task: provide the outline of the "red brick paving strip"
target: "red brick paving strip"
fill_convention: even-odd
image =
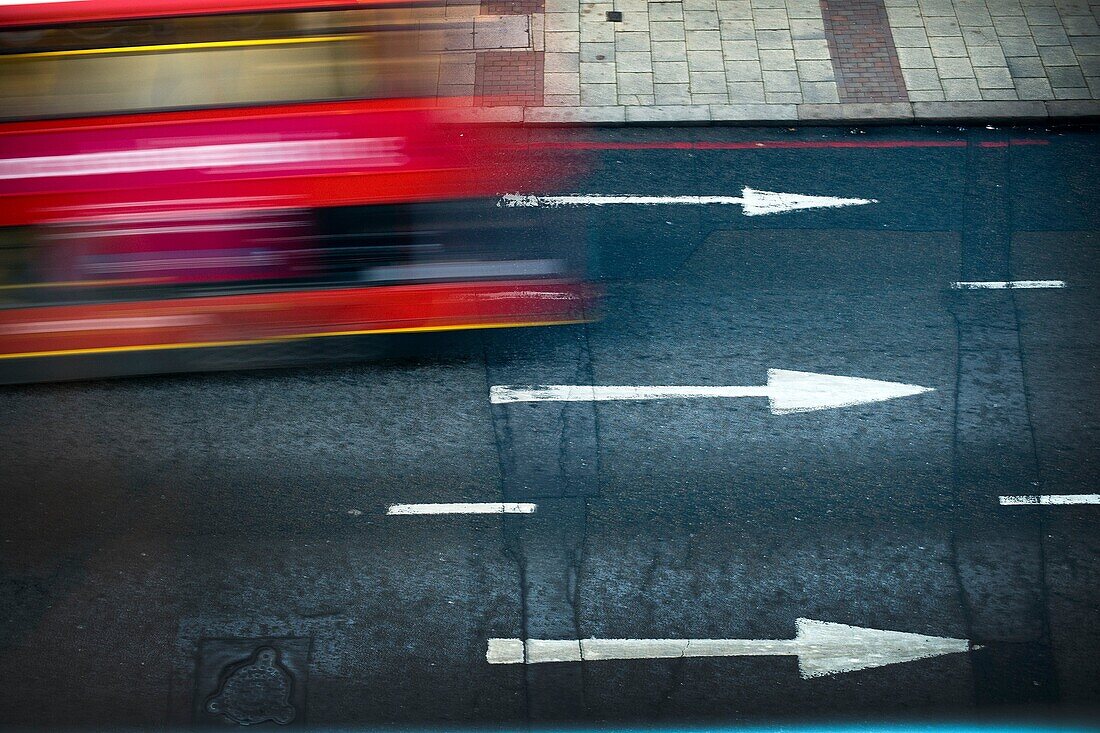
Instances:
[[[908,98],[883,0],[820,0],[823,13],[825,31],[841,102],[850,103],[883,102],[906,102]]]
[[[475,68],[474,101],[475,106],[543,106],[543,80],[544,58],[543,51],[477,51]]]
[[[481,0],[480,9],[480,15],[525,15],[544,12],[545,0]]]

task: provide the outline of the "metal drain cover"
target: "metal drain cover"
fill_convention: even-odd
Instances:
[[[196,701],[196,721],[242,725],[254,725],[268,722],[283,725],[303,721],[305,676],[309,647],[309,639],[265,639],[243,640],[214,639],[202,641],[200,649],[198,695]]]

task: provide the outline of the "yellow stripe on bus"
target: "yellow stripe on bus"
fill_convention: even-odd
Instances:
[[[327,36],[242,40],[166,44],[124,47],[113,47],[7,54],[0,55],[0,60],[11,59],[41,58],[106,54],[142,53],[200,49],[265,46],[347,41],[361,38],[356,35],[336,35]]]
[[[40,288],[61,288],[94,287],[112,285],[152,284],[166,282],[169,278],[157,277],[148,278],[109,279],[99,280],[65,281],[54,281],[20,284],[0,285],[0,291],[33,289]]]
[[[83,355],[168,350],[274,344],[316,338],[367,335],[436,332],[464,330],[475,330],[562,325],[573,325],[589,322],[582,319],[532,322],[508,322],[468,325],[453,325],[323,332],[287,335],[261,339],[224,341],[155,344],[89,348],[4,354],[0,354],[0,360],[24,358]]]

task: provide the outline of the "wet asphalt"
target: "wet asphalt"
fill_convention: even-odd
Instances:
[[[1099,137],[1089,130],[898,128],[532,130],[533,155],[558,155],[574,174],[567,193],[736,196],[744,188],[878,200],[874,205],[747,217],[735,206],[628,206],[570,210],[564,217],[604,294],[598,319],[585,325],[403,339],[361,358],[289,368],[178,374],[0,387],[0,725],[78,727],[232,725],[209,705],[260,649],[275,648],[291,726],[423,726],[658,725],[969,719],[1083,720],[1100,713],[1100,506],[1001,506],[999,495],[1096,494],[1100,485],[1100,236]],[[488,665],[487,639],[654,638],[791,639],[800,618],[970,640],[969,652],[804,680],[793,655]],[[605,402],[490,404],[489,387],[502,384],[761,385],[775,368],[905,382],[936,390],[892,401],[801,414],[773,415],[762,398]],[[391,503],[536,502],[535,514],[500,516],[386,516]],[[953,281],[1065,280],[1063,289],[972,291],[951,289]]]

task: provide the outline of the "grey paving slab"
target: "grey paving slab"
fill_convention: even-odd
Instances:
[[[1047,77],[1053,87],[1087,87],[1084,75],[1079,67],[1073,66],[1067,66],[1065,67],[1055,67],[1047,69]]]
[[[1007,67],[983,67],[975,69],[975,74],[977,81],[979,87],[983,89],[1013,89],[1014,86],[1012,77]]]
[[[730,103],[737,104],[763,103],[766,101],[764,85],[762,81],[754,81],[738,82],[734,81],[727,84],[728,94]]]
[[[582,82],[580,86],[580,104],[583,106],[601,106],[614,105],[618,104],[618,95],[616,83],[586,83]]]
[[[977,81],[973,78],[948,78],[940,80],[946,101],[977,101],[982,99]]]
[[[786,92],[773,92],[765,90],[765,102],[771,104],[801,104],[803,100],[800,91]]]
[[[981,91],[982,100],[993,101],[1002,101],[1019,100],[1018,94],[1014,88],[1005,88],[989,89],[983,88],[979,90]]]
[[[717,71],[723,69],[725,60],[721,51],[713,50],[705,50],[695,51],[689,50],[686,55],[689,68],[692,71]]]
[[[627,52],[616,50],[616,57],[615,62],[617,70],[622,73],[629,72],[652,72],[653,58],[651,52]]]
[[[730,20],[728,21],[722,20],[719,25],[720,36],[723,41],[734,40],[744,40],[755,41],[756,28],[751,20]]]
[[[840,103],[838,88],[836,82],[832,81],[808,82],[803,80],[801,87],[802,100],[804,104],[817,103]]]
[[[588,84],[612,84],[615,82],[616,68],[615,64],[610,62],[604,63],[591,63],[581,62],[579,65],[579,76],[582,86]]]
[[[689,53],[696,50],[721,50],[723,46],[720,31],[716,30],[687,30],[685,34],[686,36],[686,42]]]
[[[1054,46],[1069,45],[1069,38],[1064,28],[1060,25],[1052,25],[1048,26],[1030,26],[1031,35],[1037,46]]]
[[[1037,56],[1029,57],[1007,57],[1006,62],[1011,74],[1015,77],[1022,78],[1030,78],[1041,77],[1045,75],[1046,71],[1041,59]]]
[[[722,53],[725,58],[731,60],[756,60],[760,58],[760,48],[755,40],[746,40],[724,41],[722,45]]]
[[[682,83],[686,84],[689,80],[688,75],[688,65],[686,61],[681,62],[654,62],[653,69],[654,81],[657,83]]]
[[[651,32],[646,32],[636,31],[634,32],[628,32],[616,33],[614,44],[617,52],[649,52],[651,45]]]
[[[789,30],[757,30],[757,43],[761,49],[789,49],[793,48],[791,34]]]
[[[652,29],[652,26],[659,22],[668,21],[682,21],[684,17],[682,3],[678,2],[660,2],[648,4],[648,10]]]
[[[992,21],[995,29],[999,37],[1018,36],[1026,37],[1031,35],[1031,28],[1028,23],[1026,18],[1022,16],[1015,16],[993,17]]]
[[[653,74],[649,73],[618,73],[617,78],[618,94],[637,95],[650,95],[654,93],[653,88]]]
[[[689,81],[691,88],[693,94],[698,93],[726,93],[726,77],[724,71],[702,71],[698,72],[694,71],[689,71]]]
[[[993,26],[972,27],[968,26],[961,27],[962,36],[968,48],[994,46],[998,45],[998,38]]]
[[[1006,58],[1002,48],[998,46],[968,49],[969,53],[969,57],[973,66],[977,67],[1002,66],[1006,66]]]
[[[903,76],[907,87],[910,91],[915,90],[931,90],[942,91],[941,82],[939,75],[935,69],[903,69]]]
[[[936,57],[964,57],[968,56],[968,51],[965,43],[961,37],[930,37],[929,42],[932,55]]]
[[[766,91],[771,92],[793,92],[800,91],[800,80],[798,72],[780,71],[767,71],[762,73],[763,81]]]
[[[790,19],[790,31],[793,40],[826,40],[823,20],[818,19]]]
[[[923,27],[902,28],[901,27],[892,29],[892,35],[897,49],[906,48],[922,47],[926,48],[929,47],[929,38]]]
[[[649,27],[649,33],[654,41],[684,41],[686,38],[686,29],[683,22],[652,22]]]
[[[1091,91],[1086,87],[1062,88],[1054,87],[1053,91],[1056,100],[1064,100],[1091,99]]]
[[[751,3],[747,0],[719,0],[716,4],[718,14],[721,20],[751,20],[752,16],[752,10]]]
[[[760,64],[761,68],[769,70],[796,70],[796,64],[793,50],[768,50],[760,52]]]
[[[796,59],[803,60],[812,60],[831,59],[830,54],[826,40],[795,40],[792,45]]]
[[[658,105],[669,105],[674,106],[687,105],[691,105],[695,103],[690,91],[690,85],[687,83],[660,83],[654,82],[654,91],[655,103]]]
[[[1054,99],[1053,91],[1048,79],[1044,77],[1042,78],[1024,78],[1015,80],[1016,90],[1021,100],[1049,100]]]
[[[725,72],[727,81],[734,82],[739,82],[760,81],[762,78],[762,63],[755,61],[725,61]]]
[[[579,55],[581,63],[605,62],[609,62],[613,63],[615,59],[616,48],[614,43],[590,43],[580,42],[580,48]]]
[[[613,107],[631,111],[611,114],[611,122],[673,121],[678,113],[690,124],[712,118],[728,122],[738,110],[751,122],[772,119],[764,112],[771,104],[781,108],[773,119],[903,119],[908,115],[947,115],[953,110],[969,121],[986,113],[1000,120],[1015,110],[1035,119],[1038,104],[1061,102],[1066,114],[1078,114],[1100,95],[1100,4],[1065,0],[885,0],[886,15],[908,102],[888,108],[844,105],[820,5],[817,0],[628,0],[592,3],[548,0],[545,14],[512,17],[474,16],[475,5],[453,15],[466,31],[455,39],[464,49],[498,47],[544,51],[543,92],[545,106],[555,108],[554,120],[564,120],[569,106],[587,110]],[[472,57],[440,64],[439,85],[451,93],[469,93],[474,81]],[[612,8],[624,12],[622,23],[608,23],[603,14]],[[647,118],[644,107],[660,109]]]
[[[655,61],[686,61],[686,43],[682,41],[674,41],[670,42],[653,42],[651,46],[651,53]]]
[[[577,73],[546,73],[544,76],[544,93],[548,94],[558,95],[579,94],[579,78]]]
[[[1045,66],[1049,67],[1054,66],[1078,66],[1078,61],[1071,46],[1050,46],[1044,47],[1042,46],[1038,49],[1039,55]]]
[[[683,23],[686,30],[713,30],[718,28],[719,20],[718,14],[715,9],[714,11],[684,11],[683,16]]]
[[[835,77],[832,64],[830,62],[821,60],[799,60],[796,65],[799,79],[803,82],[818,82],[833,81]]]
[[[935,66],[939,74],[942,79],[969,78],[974,77],[974,70],[969,58],[937,58],[935,61]]]
[[[547,72],[579,72],[579,67],[580,53],[546,53],[544,57],[544,70]]]
[[[903,69],[910,68],[926,68],[930,69],[935,68],[932,52],[929,48],[899,48],[897,51],[899,62]]]
[[[1062,25],[1068,34],[1074,36],[1093,36],[1100,35],[1100,27],[1096,18],[1092,15],[1074,16],[1070,16],[1062,15]]]
[[[1006,37],[1000,38],[1000,45],[1005,55],[1010,57],[1015,56],[1037,56],[1038,52],[1034,40],[1029,36],[1025,37]]]

